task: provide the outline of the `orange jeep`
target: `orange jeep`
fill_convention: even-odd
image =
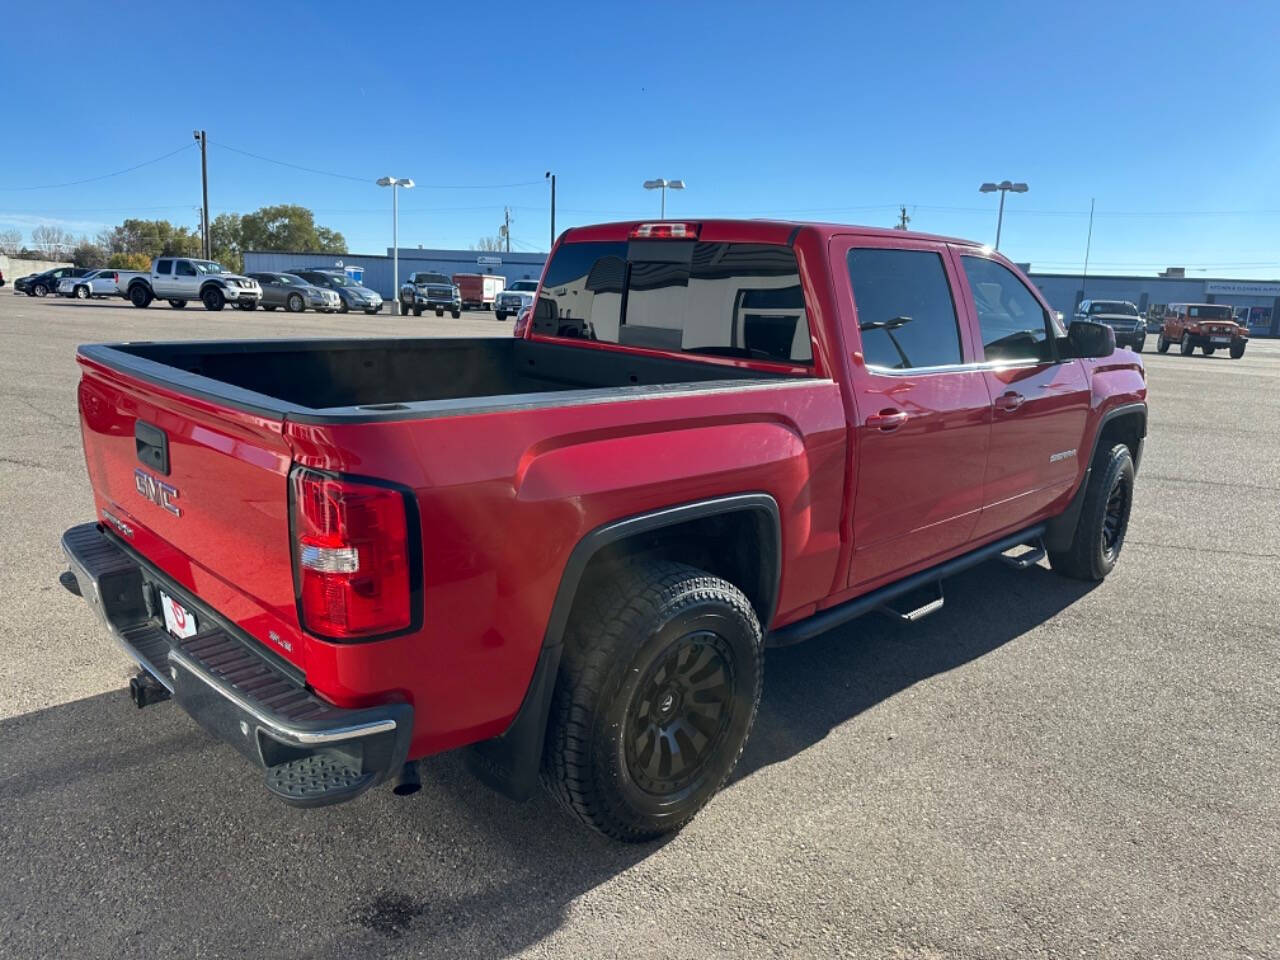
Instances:
[[[1157,341],[1158,352],[1166,354],[1171,344],[1178,344],[1181,355],[1189,357],[1198,346],[1207,355],[1212,355],[1218,347],[1227,347],[1233,360],[1243,356],[1248,340],[1248,330],[1234,321],[1231,306],[1223,304],[1174,303],[1166,306],[1162,328]]]

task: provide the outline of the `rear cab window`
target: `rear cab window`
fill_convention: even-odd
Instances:
[[[813,365],[811,333],[795,254],[790,247],[778,244],[635,239],[628,241],[562,242],[546,271],[532,322],[533,335],[570,338],[692,355],[808,367]]]

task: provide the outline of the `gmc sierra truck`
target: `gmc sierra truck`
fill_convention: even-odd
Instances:
[[[1044,558],[1065,577],[1102,580],[1121,556],[1148,417],[1142,356],[1115,348],[1112,328],[1082,319],[1065,329],[1034,287],[1002,256],[974,243],[896,231],[812,224],[711,220],[597,225],[566,230],[550,255],[529,321],[518,338],[116,343],[80,347],[79,416],[97,516],[65,532],[66,586],[93,607],[139,669],[129,688],[139,707],[170,698],[260,768],[268,791],[299,807],[345,801],[386,780],[401,794],[416,790],[418,759],[462,747],[482,780],[518,798],[542,780],[570,813],[608,836],[632,842],[679,829],[711,798],[735,766],[758,711],[765,646],[794,643],[873,611],[912,622],[941,608],[946,577],[988,559],[1026,568]]]

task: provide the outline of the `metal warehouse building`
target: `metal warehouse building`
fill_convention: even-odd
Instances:
[[[402,282],[412,272],[436,272],[451,276],[457,273],[476,273],[503,276],[508,281],[539,278],[547,257],[545,253],[488,252],[413,248],[400,248],[399,253],[399,274]],[[307,268],[328,269],[359,268],[363,270],[363,283],[387,300],[394,300],[392,248],[388,248],[386,255],[325,254],[294,252],[247,251],[244,255],[245,272],[265,271],[284,272]]]

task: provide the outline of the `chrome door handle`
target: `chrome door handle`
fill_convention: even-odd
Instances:
[[[866,425],[887,432],[895,430],[908,420],[909,415],[905,412],[891,409],[885,409],[876,414],[869,415],[866,419]]]
[[[1006,412],[1013,412],[1020,408],[1025,401],[1025,397],[1021,394],[1013,391],[1009,391],[994,400],[994,406],[999,410]]]

